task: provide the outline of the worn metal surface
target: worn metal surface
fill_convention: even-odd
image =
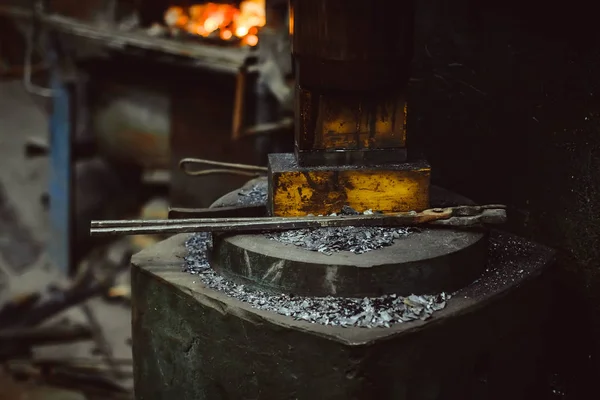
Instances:
[[[396,293],[403,296],[413,294],[433,294],[445,291],[451,292],[467,285],[477,279],[484,268],[487,244],[486,235],[482,233],[447,230],[425,230],[398,237],[388,246],[361,254],[344,251],[329,255],[282,243],[261,235],[239,235],[223,238],[214,235],[214,249],[211,255],[211,263],[216,271],[236,282],[274,292],[280,292],[306,296],[346,296],[357,297]]]
[[[400,163],[406,161],[406,87],[408,79],[408,70],[412,57],[414,10],[412,1],[387,1],[376,3],[332,0],[318,1],[290,1],[292,21],[292,51],[295,65],[296,83],[296,154],[301,165],[325,165],[318,157],[326,159],[328,163],[344,163],[349,156],[340,151],[353,152],[353,164],[365,164]],[[360,151],[396,150],[382,153],[380,157],[360,157]]]
[[[371,3],[356,1],[344,2],[337,0],[313,1],[294,1],[290,1],[290,28],[295,69],[295,154],[270,154],[269,159],[269,186],[268,211],[273,217],[296,217],[308,214],[327,215],[338,212],[346,205],[359,212],[373,210],[388,213],[426,210],[429,204],[430,166],[424,161],[406,162],[406,89],[413,48],[414,6],[412,0]],[[353,26],[363,26],[360,34]]]
[[[387,165],[359,168],[355,166],[325,167],[303,167],[298,165],[293,154],[270,154],[269,159],[269,210],[272,216],[302,216],[307,214],[326,215],[340,211],[343,206],[347,205],[360,212],[370,209],[384,212],[421,211],[429,207],[429,186],[430,168],[426,162]]]
[[[136,397],[142,400],[185,398],[229,399],[233,398],[294,399],[372,399],[375,393],[381,399],[479,400],[536,398],[542,365],[535,363],[540,349],[540,323],[546,316],[546,297],[539,276],[551,260],[553,253],[545,248],[509,235],[493,233],[488,269],[477,283],[459,292],[449,300],[446,308],[433,314],[430,320],[393,325],[389,328],[370,329],[333,327],[295,320],[290,317],[252,307],[223,293],[206,288],[199,278],[181,270],[187,235],[175,236],[141,252],[132,259],[134,373]]]
[[[372,149],[368,151],[358,150],[332,151],[296,151],[295,154],[299,165],[314,166],[329,166],[352,165],[368,165],[391,164],[400,163],[408,159],[408,151],[406,148],[396,149]]]
[[[375,93],[349,95],[345,93],[335,95],[314,93],[299,87],[296,91],[296,102],[301,114],[295,123],[298,125],[296,143],[298,153],[316,151],[363,150],[396,149],[406,147],[406,107],[405,94],[401,93],[381,94]],[[405,161],[404,159],[395,159],[395,163]]]

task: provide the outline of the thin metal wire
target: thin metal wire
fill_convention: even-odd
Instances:
[[[206,169],[208,170],[192,171],[185,171],[186,174],[192,176],[201,176],[217,174],[224,174],[244,176],[251,177],[258,177],[266,175],[261,172],[257,172],[243,171],[231,169]]]
[[[179,163],[179,168],[188,175],[193,176],[199,176],[213,174],[232,174],[255,177],[264,175],[269,171],[267,167],[243,164],[222,162],[196,158],[184,158]],[[189,170],[186,166],[190,164],[197,165],[205,165],[223,167],[223,168],[200,170]]]

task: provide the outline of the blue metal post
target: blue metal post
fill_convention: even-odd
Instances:
[[[72,126],[71,94],[68,87],[62,78],[59,66],[55,63],[53,67],[51,79],[51,87],[53,91],[53,99],[52,112],[50,120],[50,181],[49,186],[51,234],[49,246],[50,257],[57,267],[68,276],[72,271],[71,243],[72,239],[72,153],[71,138]]]

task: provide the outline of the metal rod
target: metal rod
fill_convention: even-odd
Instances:
[[[167,234],[201,232],[234,232],[238,233],[264,231],[277,231],[299,229],[310,229],[328,227],[367,226],[395,227],[428,224],[456,227],[470,227],[485,224],[500,224],[506,222],[506,211],[504,206],[464,206],[448,208],[436,208],[419,212],[409,212],[390,214],[335,216],[316,217],[312,216],[291,218],[287,217],[226,218],[206,218],[162,220],[98,221],[92,221],[90,232],[92,236],[137,235],[152,234]]]
[[[240,232],[275,231],[312,228],[353,226],[412,226],[452,217],[452,208],[428,210],[420,213],[414,212],[401,213],[390,215],[367,215],[324,217],[300,217],[296,218],[282,217],[248,218],[212,218],[157,221],[116,221],[92,221],[91,236],[133,235],[146,234],[164,234],[202,232]]]
[[[244,171],[232,169],[205,169],[207,170],[193,171],[186,171],[185,174],[192,176],[203,176],[217,174],[221,174],[236,175],[250,177],[259,177],[264,176],[264,172],[256,172]]]
[[[188,175],[193,176],[197,176],[218,173],[235,174],[249,176],[259,176],[269,171],[267,167],[243,164],[221,162],[217,161],[195,158],[184,158],[179,163],[179,168]],[[190,170],[187,166],[191,164],[194,165],[208,165],[222,167],[218,169],[200,170]]]
[[[339,219],[338,222],[329,224],[325,221],[289,221],[279,224],[268,221],[260,222],[229,222],[194,224],[172,224],[164,225],[160,224],[124,227],[92,228],[90,232],[92,236],[138,235],[170,234],[181,233],[206,232],[239,232],[274,231],[311,228],[354,226],[359,221],[353,220]],[[364,223],[368,221],[360,221],[360,226],[391,226],[390,221],[381,219],[373,224]],[[405,223],[396,224],[406,226],[413,224]]]
[[[469,216],[478,217],[482,211],[489,210],[504,210],[506,206],[500,205],[486,205],[482,206],[462,206],[446,208],[439,208],[429,209],[419,213],[413,211],[393,214],[355,215],[325,216],[309,216],[292,218],[288,217],[216,217],[186,218],[162,220],[95,220],[91,221],[91,228],[137,227],[158,225],[162,226],[169,225],[191,225],[225,223],[227,224],[239,222],[248,223],[255,222],[284,223],[289,224],[295,221],[306,222],[315,221],[327,223],[327,221],[336,221],[340,219],[356,221],[358,222],[367,220],[378,219],[385,219],[396,217],[411,219],[421,219],[427,216],[432,219],[428,221],[450,218],[452,216]],[[225,208],[210,208],[208,209],[197,209],[202,212],[218,211]]]
[[[131,227],[154,226],[159,225],[163,226],[168,225],[187,225],[225,223],[231,223],[244,222],[248,223],[253,222],[262,222],[266,221],[273,222],[279,222],[294,221],[300,219],[303,221],[311,220],[315,218],[307,217],[294,218],[284,217],[234,217],[230,218],[189,218],[179,219],[157,220],[113,220],[91,221],[91,228],[104,228],[127,227]],[[322,220],[329,217],[317,217]]]

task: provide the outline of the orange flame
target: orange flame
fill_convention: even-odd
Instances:
[[[240,38],[243,44],[254,46],[258,43],[258,29],[266,24],[265,0],[243,0],[238,8],[229,4],[206,3],[192,6],[186,10],[181,7],[172,6],[165,12],[164,19],[167,26],[184,30],[190,33],[206,37],[217,36],[224,40],[230,40],[235,37]]]

